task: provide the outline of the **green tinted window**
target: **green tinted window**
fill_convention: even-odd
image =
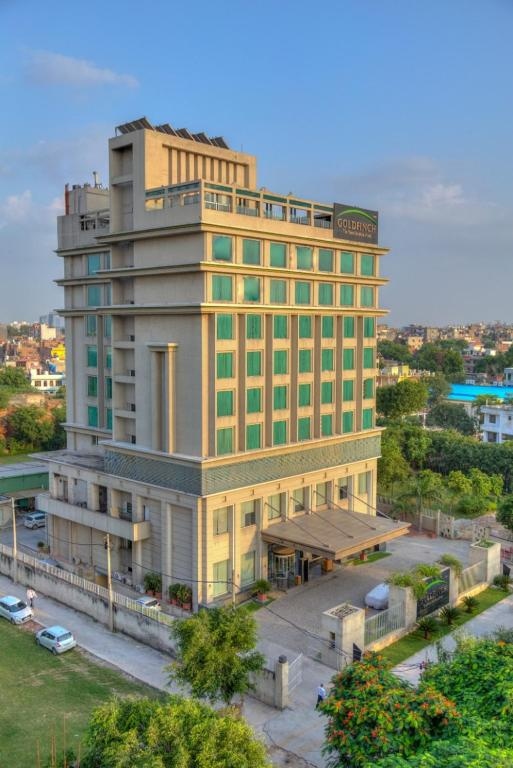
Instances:
[[[98,408],[95,406],[88,406],[87,413],[88,411],[88,426],[93,427],[98,427]]]
[[[321,371],[329,371],[333,370],[334,366],[334,356],[333,349],[323,349],[321,352]]]
[[[304,417],[298,419],[298,441],[306,440],[310,439],[311,429],[310,423],[311,423],[310,417]]]
[[[89,397],[97,397],[98,393],[98,380],[96,376],[87,376],[87,393]]]
[[[354,412],[350,411],[348,412],[344,412],[342,416],[342,433],[349,433],[354,431]]]
[[[286,266],[286,245],[282,243],[270,243],[270,266],[274,267],[285,268]]]
[[[232,416],[234,411],[234,402],[233,391],[218,391],[217,394],[217,417]]]
[[[333,272],[333,251],[328,249],[324,249],[320,248],[319,251],[319,271],[328,272]]]
[[[97,367],[97,346],[87,346],[87,367]]]
[[[87,274],[92,275],[97,273],[97,271],[101,269],[101,254],[89,254],[87,257]]]
[[[350,316],[346,316],[343,320],[344,338],[355,338],[355,318]]]
[[[372,398],[374,395],[374,379],[368,378],[369,379],[364,379],[363,384],[363,395],[364,399]]]
[[[321,416],[321,432],[322,436],[329,436],[333,434],[333,418],[331,414],[325,414]]]
[[[287,408],[287,386],[274,386],[273,389],[273,409],[276,410],[283,409]]]
[[[374,288],[369,286],[362,286],[360,289],[360,303],[362,307],[373,307],[375,302],[374,297]]]
[[[246,339],[262,339],[262,315],[246,315]]]
[[[216,434],[217,446],[217,455],[222,455],[234,452],[233,451],[233,440],[234,430],[230,427],[231,428],[218,429]]]
[[[354,400],[354,380],[344,380],[342,387],[342,395],[343,401],[350,401]]]
[[[363,352],[363,368],[367,369],[374,368],[374,347],[364,347]]]
[[[353,274],[355,270],[354,269],[355,260],[354,253],[350,252],[341,252],[340,257],[340,272],[346,274]]]
[[[353,348],[343,349],[343,370],[354,370],[355,366],[355,351]]]
[[[243,264],[258,265],[260,264],[261,244],[259,240],[247,239],[243,239]]]
[[[218,340],[229,340],[233,339],[233,315],[225,314],[221,314],[216,316],[216,335]]]
[[[260,279],[252,277],[244,277],[243,281],[244,285],[244,300],[247,301],[257,302],[260,301]]]
[[[106,377],[105,380],[105,395],[107,399],[112,399],[112,378],[110,377]]]
[[[225,353],[217,353],[217,379],[226,378],[231,378],[234,376],[233,353],[229,352]]]
[[[347,284],[342,284],[340,287],[340,304],[343,306],[354,306],[354,286]]]
[[[95,336],[97,332],[97,317],[94,315],[86,315],[86,336]]]
[[[98,285],[88,285],[87,288],[87,306],[98,306],[102,304],[101,297],[101,287]]]
[[[105,350],[105,366],[108,370],[112,368],[112,352],[111,347],[106,347]]]
[[[371,317],[364,317],[363,326],[363,336],[366,338],[374,338],[375,334],[375,318]]]
[[[312,338],[312,316],[299,316],[299,338]]]
[[[310,283],[304,282],[296,281],[295,286],[295,298],[296,304],[310,304]]]
[[[286,350],[278,350],[274,352],[274,363],[273,368],[274,374],[284,374],[288,373],[288,358]]]
[[[111,408],[107,408],[105,414],[106,412],[106,428],[110,430],[112,430],[112,410]]]
[[[278,445],[286,443],[287,439],[287,421],[283,420],[284,421],[277,421],[273,422],[273,445]]]
[[[261,448],[261,424],[251,424],[246,427],[246,450],[253,450]]]
[[[108,315],[104,317],[104,337],[107,338],[111,338],[112,334],[112,316]]]
[[[369,429],[373,428],[373,408],[365,408],[362,412],[362,429]]]
[[[300,407],[309,406],[311,405],[311,384],[300,384],[298,388],[298,404]]]
[[[328,404],[333,402],[333,382],[321,382],[321,403]]]
[[[318,291],[318,300],[320,305],[333,305],[333,284],[320,284]]]
[[[262,392],[261,388],[248,388],[246,394],[246,413],[258,413],[262,411]]]
[[[362,254],[360,262],[360,272],[362,276],[374,276],[375,272],[375,258],[373,254]]]
[[[273,318],[273,335],[275,339],[286,339],[288,336],[288,317],[283,315],[275,315]]]
[[[213,239],[213,252],[212,250],[213,260],[232,261],[232,238],[227,236],[214,236]]]
[[[312,248],[307,246],[296,246],[297,265],[297,269],[311,270],[313,267],[313,257]]]
[[[334,338],[334,320],[333,316],[323,316],[322,319],[322,338]]]
[[[233,282],[231,277],[227,276],[214,275],[212,278],[212,297],[214,301],[232,301],[233,295]]]
[[[312,355],[311,350],[301,349],[298,354],[298,367],[299,373],[311,372],[312,368]]]
[[[283,304],[287,303],[287,282],[284,280],[273,280],[273,278],[270,282],[270,299],[271,303],[276,303]]]
[[[261,352],[257,351],[251,351],[247,353],[247,376],[260,376],[262,373],[262,356]]]

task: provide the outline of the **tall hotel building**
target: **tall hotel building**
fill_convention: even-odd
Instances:
[[[67,450],[49,454],[50,490],[46,500],[51,551],[100,575],[106,571],[105,533],[111,534],[113,571],[136,586],[149,570],[162,574],[164,590],[175,581],[192,585],[195,606],[237,598],[261,577],[276,580],[279,586],[298,584],[338,561],[403,534],[406,527],[375,515],[376,465],[380,452],[380,431],[375,425],[376,318],[386,313],[379,309],[380,259],[386,250],[376,245],[377,216],[271,192],[256,185],[256,157],[231,150],[222,140],[140,120],[119,126],[109,143],[110,189],[86,185],[66,189],[66,213],[58,221],[58,254],[62,259],[67,349]]]

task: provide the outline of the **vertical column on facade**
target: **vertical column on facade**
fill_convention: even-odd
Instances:
[[[216,455],[216,379],[217,346],[216,341],[216,316],[210,313],[207,317],[207,341],[208,350],[207,379],[204,388],[209,394],[203,407],[207,408],[206,418],[204,422],[207,424],[207,434],[203,436],[203,440],[204,448],[206,448],[205,455],[212,456]],[[205,413],[203,415],[205,419]]]
[[[335,390],[334,395],[334,433],[342,433],[342,383],[343,375],[342,371],[343,327],[343,317],[338,314],[335,318],[335,379],[334,386]]]
[[[162,592],[164,598],[169,594],[169,586],[171,582],[172,564],[172,550],[171,546],[172,530],[172,505],[161,501],[161,508],[160,512],[161,522],[161,562],[162,584]]]
[[[165,451],[172,454],[175,450],[176,434],[176,388],[175,384],[176,378],[176,354],[177,344],[173,343],[167,345],[166,363],[165,372],[165,388],[167,400],[165,412],[166,418],[166,430]]]
[[[152,401],[150,407],[151,412],[152,436],[152,447],[156,450],[163,451],[163,420],[162,416],[163,406],[163,360],[164,356],[162,352],[156,351],[151,354],[150,369]]]
[[[175,449],[176,397],[175,390],[175,381],[176,353],[177,343],[150,345],[151,357],[150,367],[152,400],[151,406],[152,416],[152,447],[156,450],[172,453]]]
[[[246,378],[247,374],[246,367],[246,344],[245,321],[246,316],[239,313],[236,318],[237,354],[236,379],[237,383],[236,394],[237,434],[237,444],[238,450],[246,450]]]
[[[321,436],[320,419],[321,382],[322,343],[321,330],[321,317],[316,315],[313,319],[314,323],[314,329],[313,336],[314,343],[313,347],[314,369],[313,392],[313,429],[312,434],[315,439]]]
[[[263,333],[264,337],[263,341],[264,347],[264,388],[265,446],[272,446],[273,442],[273,428],[272,424],[273,416],[273,376],[274,354],[273,323],[273,314],[264,315]]]
[[[240,529],[240,525],[237,525],[238,517],[237,506],[234,502],[231,507],[230,526],[230,542],[229,567],[230,591],[234,597],[239,587],[236,567],[237,557],[240,547],[239,541]]]
[[[196,609],[200,601],[203,600],[203,590],[206,585],[204,582],[204,576],[202,556],[202,550],[204,531],[203,527],[202,504],[201,499],[197,499],[196,505],[191,509],[192,521],[192,538],[193,546],[191,556],[191,570],[193,582],[191,584],[193,596],[193,607]]]
[[[290,326],[289,331],[290,339],[290,378],[289,399],[290,419],[289,417],[290,431],[290,442],[297,442],[298,438],[297,430],[298,398],[298,315],[296,314],[289,317]]]
[[[356,389],[355,398],[355,431],[361,431],[362,425],[362,407],[363,385],[363,317],[359,314],[356,318],[356,339],[357,343],[356,350],[356,374],[355,385]]]

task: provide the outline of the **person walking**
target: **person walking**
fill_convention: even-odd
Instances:
[[[327,692],[322,682],[318,687],[317,690],[317,698],[316,709],[318,708],[320,704],[324,701],[327,695]]]
[[[34,606],[34,599],[38,597],[36,593],[33,589],[29,587],[26,592],[26,596],[28,604],[32,609]]]

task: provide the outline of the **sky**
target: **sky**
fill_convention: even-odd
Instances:
[[[439,325],[477,321],[513,321],[513,199],[512,0],[322,0],[316,4],[303,0],[227,0],[184,2],[153,0],[152,4],[91,0],[78,6],[68,1],[0,0],[0,321],[31,320],[63,305],[62,290],[52,282],[62,275],[63,263],[56,255],[56,217],[63,212],[64,184],[91,182],[94,170],[107,182],[107,142],[119,124],[144,116],[153,124],[165,123],[224,137],[230,146],[258,156],[258,186],[331,204],[335,201],[380,210],[380,244],[390,248],[381,272],[391,281],[381,292],[381,305],[391,310],[387,322],[397,326],[413,323]]]

